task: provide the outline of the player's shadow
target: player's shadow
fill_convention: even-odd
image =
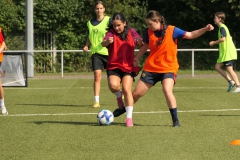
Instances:
[[[240,115],[198,115],[200,116],[213,117],[229,117],[236,116],[240,116]]]
[[[102,126],[100,125],[96,122],[81,122],[65,121],[35,121],[30,123],[34,123],[38,125],[47,124],[60,124],[75,125],[82,125],[97,126]],[[125,125],[125,123],[112,123],[114,124],[110,124],[113,125]]]
[[[42,107],[43,106],[60,107],[77,107],[88,108],[93,106],[91,105],[79,105],[65,104],[17,104],[15,105],[26,106],[35,106],[33,107],[37,106],[35,107],[40,106]]]
[[[78,122],[74,121],[76,122],[72,121],[35,121],[30,123],[34,123],[38,125],[49,124],[57,124],[72,125],[81,125],[79,126],[84,125],[93,126],[100,127],[98,126],[103,126],[105,125],[100,125],[96,122]],[[153,125],[137,124],[135,122],[134,126],[137,127],[145,126],[154,127],[172,127],[172,125]],[[126,124],[126,123],[113,122],[110,126],[122,126],[120,127],[124,126],[125,128]]]
[[[143,126],[147,127],[145,126],[150,127],[172,127],[172,125],[160,125],[162,124],[156,125],[152,125],[138,124],[134,124],[134,126]]]

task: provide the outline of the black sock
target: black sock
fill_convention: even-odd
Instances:
[[[169,109],[170,113],[171,113],[172,119],[173,122],[178,121],[177,108],[173,108],[175,109]]]

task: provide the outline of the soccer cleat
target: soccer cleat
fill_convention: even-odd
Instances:
[[[239,93],[240,91],[240,87],[236,87],[236,89],[231,93]]]
[[[7,111],[5,106],[2,106],[1,108],[3,116],[4,115],[8,115],[8,111]]]
[[[125,113],[126,112],[125,107],[122,109],[117,108],[113,113],[114,117],[117,117]]]
[[[178,120],[177,121],[173,121],[173,127],[180,127],[180,124]]]
[[[133,127],[133,123],[132,118],[127,118],[126,121],[126,126],[129,127]]]
[[[7,111],[4,113],[2,112],[3,115],[8,115],[8,111]]]
[[[119,109],[122,109],[124,106],[123,100],[124,98],[122,93],[121,91],[121,95],[118,99],[117,97],[117,102]]]
[[[97,102],[94,102],[94,106],[93,104],[92,108],[99,108],[100,106],[101,105]]]
[[[231,81],[230,80],[229,85],[227,92],[231,91],[234,86],[235,86],[235,82]]]

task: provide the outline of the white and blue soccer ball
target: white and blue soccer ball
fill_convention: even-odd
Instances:
[[[112,112],[109,110],[104,109],[100,111],[99,111],[97,115],[97,122],[101,125],[108,125],[112,124],[114,120],[114,116]]]

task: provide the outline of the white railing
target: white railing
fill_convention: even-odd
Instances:
[[[19,51],[14,50],[12,51],[5,51],[3,52],[8,52],[23,53],[23,52],[26,53],[32,53],[39,52],[37,53],[46,52],[52,52],[59,53],[60,51],[61,55],[61,77],[65,76],[63,74],[63,58],[64,52],[83,52],[83,50],[17,50]],[[194,55],[195,51],[218,51],[218,49],[178,49],[179,52],[184,51],[188,51],[192,52],[192,76],[194,76]],[[136,52],[139,50],[137,49],[134,51]],[[237,51],[240,51],[240,49],[237,49]]]

